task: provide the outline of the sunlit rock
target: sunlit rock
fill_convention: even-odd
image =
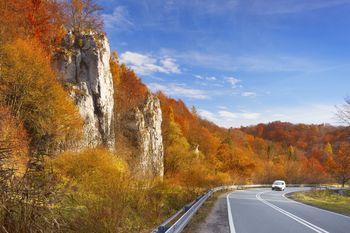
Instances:
[[[103,35],[98,34],[76,35],[68,34],[65,39],[62,46],[62,50],[57,56],[56,63],[59,73],[71,95],[78,107],[79,111],[85,122],[84,129],[84,137],[81,143],[79,143],[79,147],[95,147],[100,145],[104,145],[110,148],[114,147],[114,129],[113,125],[114,117],[114,104],[113,93],[114,95],[113,82],[109,64],[110,54],[110,47],[107,38]]]

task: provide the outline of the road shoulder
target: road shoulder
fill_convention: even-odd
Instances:
[[[185,228],[184,233],[230,233],[227,212],[227,202],[226,197],[229,192],[219,192],[221,193],[216,193],[208,200],[204,204],[190,222],[188,226]]]

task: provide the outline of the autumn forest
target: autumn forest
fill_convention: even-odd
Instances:
[[[348,126],[350,119],[350,101],[345,101],[343,106],[339,106],[337,117],[343,126],[295,124],[280,121],[239,128],[223,128],[201,117],[194,106],[188,106],[180,99],[174,99],[161,92],[152,93],[133,70],[118,61],[118,51],[112,52],[109,63],[113,81],[114,119],[113,128],[115,136],[112,149],[102,145],[91,148],[77,148],[82,136],[84,122],[75,103],[71,97],[72,86],[64,82],[54,65],[57,56],[68,52],[61,44],[68,32],[74,39],[91,32],[106,37],[100,13],[101,9],[93,0],[72,0],[66,1],[44,0],[0,0],[0,204],[0,232],[148,232],[162,221],[209,188],[231,184],[268,184],[277,179],[283,179],[288,183],[323,184],[327,183],[345,185],[350,181],[350,132]],[[159,99],[162,117],[161,128],[164,153],[164,176],[155,176],[140,174],[138,164],[139,149],[126,126],[136,108],[141,110],[150,94]],[[76,39],[76,46],[81,46],[82,40]]]

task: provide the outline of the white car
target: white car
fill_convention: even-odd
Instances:
[[[272,190],[277,190],[284,191],[286,187],[286,185],[285,181],[281,180],[277,180],[273,182],[272,186]]]

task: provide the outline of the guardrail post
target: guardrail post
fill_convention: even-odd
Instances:
[[[164,226],[159,226],[158,229],[157,233],[165,233],[167,231],[168,227]]]
[[[185,213],[186,212],[190,209],[192,205],[186,205],[184,208]]]

